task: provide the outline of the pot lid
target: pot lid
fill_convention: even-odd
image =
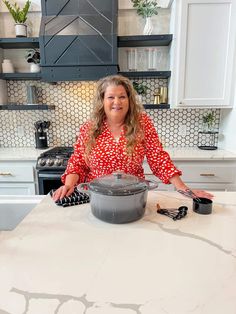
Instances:
[[[145,180],[137,177],[133,175],[127,174],[123,172],[116,172],[109,175],[102,176],[98,178],[95,179],[89,183],[89,189],[97,193],[103,194],[106,195],[129,195],[138,193],[143,191],[147,189],[148,186]]]

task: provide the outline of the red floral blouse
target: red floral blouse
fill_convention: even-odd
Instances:
[[[164,183],[168,184],[170,178],[177,174],[179,175],[183,174],[173,164],[168,153],[164,151],[155,128],[151,120],[145,112],[140,115],[140,120],[144,135],[142,139],[137,136],[137,142],[132,156],[127,155],[126,150],[126,144],[125,131],[122,130],[120,137],[116,140],[110,131],[106,122],[104,121],[102,132],[96,140],[96,143],[90,155],[88,164],[85,162],[84,155],[88,131],[90,126],[90,122],[87,122],[81,126],[79,136],[77,141],[74,145],[74,152],[70,158],[65,172],[62,176],[62,182],[65,183],[65,179],[68,174],[75,173],[79,175],[78,183],[84,182],[88,182],[100,176],[113,173],[118,170],[134,175],[140,178],[144,178],[144,171],[142,166],[145,156],[154,175],[161,179]]]

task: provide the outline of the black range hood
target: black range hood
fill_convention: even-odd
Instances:
[[[41,62],[42,80],[50,82],[62,81],[91,80],[96,80],[104,76],[117,73],[118,68],[117,63],[117,23],[118,5],[117,0],[60,0],[56,1],[50,0],[42,0],[42,16],[39,39],[41,56]]]

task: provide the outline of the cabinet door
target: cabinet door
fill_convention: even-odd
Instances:
[[[33,183],[0,183],[0,195],[35,195],[35,184]]]
[[[34,170],[33,165],[27,164],[25,165],[19,162],[20,163],[13,163],[13,164],[5,162],[1,162],[3,163],[0,163],[0,182],[34,182]]]
[[[176,90],[177,94],[176,101],[179,106],[192,106],[199,107],[203,106],[210,107],[214,106],[221,107],[225,107],[230,106],[230,95],[233,63],[236,22],[236,3],[232,0],[182,0],[180,6],[178,13],[179,23],[179,45],[178,50],[179,62],[179,67],[177,77],[177,86]]]

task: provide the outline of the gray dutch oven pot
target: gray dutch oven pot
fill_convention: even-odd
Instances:
[[[158,186],[158,182],[144,180],[132,175],[126,174],[122,172],[115,173],[97,178],[88,183],[82,183],[78,185],[78,189],[82,192],[90,195],[91,210],[94,216],[104,221],[111,223],[118,224],[131,222],[139,219],[144,216],[147,199],[148,190],[154,189]]]

